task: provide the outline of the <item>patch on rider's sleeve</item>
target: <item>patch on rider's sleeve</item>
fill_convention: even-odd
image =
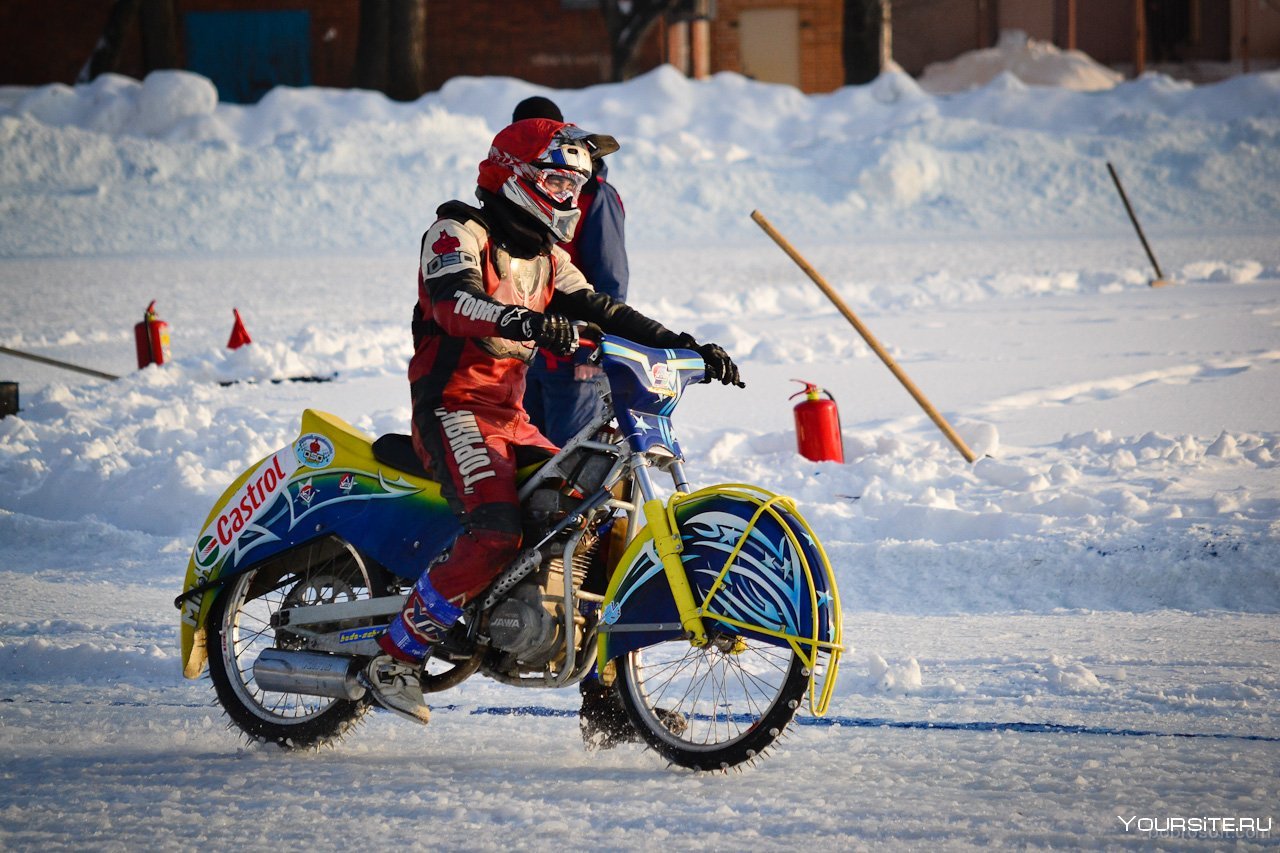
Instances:
[[[435,224],[424,241],[422,257],[424,278],[430,278],[448,273],[453,273],[468,269],[480,270],[476,241],[473,235],[459,223],[450,222]]]

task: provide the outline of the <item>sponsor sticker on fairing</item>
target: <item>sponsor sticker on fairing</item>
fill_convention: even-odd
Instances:
[[[226,504],[218,516],[202,533],[198,539],[200,550],[198,557],[211,553],[216,547],[224,551],[233,548],[244,530],[266,512],[277,496],[284,491],[289,478],[298,468],[297,455],[287,446],[264,460]]]
[[[659,362],[652,365],[650,372],[651,376],[651,390],[657,393],[665,395],[675,395],[678,376],[676,371],[672,369],[664,362]]]
[[[199,540],[196,551],[196,563],[203,568],[208,568],[217,563],[221,554],[221,548],[216,536],[206,535]]]
[[[335,450],[331,441],[325,436],[315,433],[310,433],[299,438],[295,445],[298,462],[311,468],[323,468],[328,466],[334,458]]]
[[[622,609],[620,604],[616,602],[610,602],[604,609],[602,617],[602,622],[611,625],[616,623],[621,617],[622,613]]]

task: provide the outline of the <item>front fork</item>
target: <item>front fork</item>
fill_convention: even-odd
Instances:
[[[701,648],[708,644],[709,638],[680,556],[683,548],[673,514],[657,495],[647,464],[634,468],[634,477],[643,499],[642,511],[653,535],[653,540],[672,594],[681,624],[692,646]],[[689,487],[682,463],[674,460],[671,464],[671,472],[678,494],[688,493]]]

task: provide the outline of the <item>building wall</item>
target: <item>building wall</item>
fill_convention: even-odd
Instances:
[[[1272,2],[1260,3],[1255,0],[1225,0],[1231,5],[1230,26],[1231,52],[1233,59],[1242,59],[1246,52],[1244,41],[1246,16],[1248,21],[1248,39],[1247,54],[1252,60],[1271,59],[1273,63],[1280,58],[1280,4]],[[1212,5],[1220,5],[1224,0],[1219,0]],[[1212,0],[1203,0],[1208,4]]]
[[[800,13],[800,88],[807,92],[828,92],[844,85],[842,50],[843,0],[718,0],[716,7],[717,14],[711,25],[711,72],[724,71],[743,73],[738,34],[738,19],[744,9],[765,8],[798,8]]]
[[[0,3],[0,84],[37,85],[53,82],[73,83],[88,60],[104,29],[112,4],[106,0],[43,0],[39,3],[9,0]],[[182,16],[186,12],[309,10],[311,18],[311,66],[314,85],[344,87],[350,85],[359,25],[359,4],[354,0],[253,0],[180,0],[176,3],[179,46],[181,51]],[[126,31],[121,50],[118,72],[138,79],[144,76],[142,41],[136,20]]]
[[[1245,53],[1242,41],[1247,10],[1250,55],[1252,59],[1280,60],[1280,4],[1259,2],[1255,0],[1183,0],[1190,25],[1188,37],[1169,47],[1173,55],[1168,61],[1192,62],[1199,61],[1221,62],[1240,61]],[[1102,64],[1126,65],[1133,62],[1135,49],[1135,27],[1133,5],[1112,0],[1077,0],[1077,47]],[[1160,51],[1154,42],[1159,36],[1160,22],[1153,16],[1156,9],[1178,5],[1178,0],[1149,1],[1147,62],[1158,61]],[[1058,0],[1057,22],[1058,44],[1065,44],[1065,0]]]
[[[999,30],[1020,30],[1034,40],[1055,42],[1055,15],[1057,0],[1005,0],[996,4],[998,26]]]
[[[427,88],[438,89],[449,77],[501,74],[556,88],[574,88],[597,84],[610,78],[610,54],[603,14],[599,8],[565,8],[561,0],[522,0],[518,2],[443,2],[427,0]],[[656,35],[650,32],[649,41],[656,59]]]
[[[186,12],[224,12],[306,10],[310,13],[311,45],[311,69],[313,85],[327,87],[347,87],[351,85],[359,28],[359,3],[355,0],[222,0],[177,0],[179,36],[181,42],[182,15]],[[141,55],[134,76],[141,76]]]
[[[578,88],[609,79],[609,57],[602,12],[585,0],[427,0],[426,86],[433,91],[455,75],[511,76],[553,88]],[[993,44],[1001,28],[1022,29],[1033,37],[1066,46],[1066,0],[892,0],[893,57],[907,72],[919,74],[927,64]],[[0,85],[37,85],[52,82],[72,83],[94,48],[109,14],[111,0],[0,0]],[[828,92],[844,85],[842,49],[843,0],[718,0],[710,31],[710,71],[742,71],[737,21],[744,9],[797,8],[800,18],[800,87],[807,92]],[[1152,6],[1190,2],[1196,38],[1179,48],[1185,61],[1242,59],[1245,13],[1249,23],[1248,55],[1260,67],[1280,59],[1280,4],[1255,0],[1146,0]],[[315,86],[348,87],[352,82],[359,28],[359,0],[176,0],[179,24],[187,11],[309,10],[311,18],[311,74]],[[1106,65],[1131,63],[1134,51],[1133,6],[1129,0],[1077,0],[1077,47]],[[633,70],[643,72],[663,62],[668,34],[660,22],[644,41]],[[124,41],[119,72],[138,78],[144,73],[141,39],[135,24]]]
[[[929,63],[951,60],[963,52],[991,46],[993,42],[991,7],[987,0],[935,0],[920,2],[898,0],[892,4],[891,19],[893,60],[908,73],[918,76]]]
[[[95,4],[97,8],[81,8],[77,14],[65,0],[53,0],[40,4],[11,0],[0,3],[0,85],[40,85],[52,82],[72,83],[89,58],[106,22],[108,7],[105,3]],[[133,31],[126,43],[127,56],[136,54],[137,64],[141,64],[140,37]]]

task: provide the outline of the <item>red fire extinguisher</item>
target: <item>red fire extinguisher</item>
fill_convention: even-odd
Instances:
[[[811,461],[834,461],[843,463],[844,459],[841,426],[837,405],[832,395],[814,384],[801,380],[791,380],[802,383],[806,388],[790,396],[790,400],[803,394],[806,398],[795,406],[794,411],[799,453]]]
[[[162,365],[170,359],[170,338],[167,323],[159,319],[155,312],[156,301],[152,300],[146,309],[143,321],[135,324],[135,332],[138,366],[141,369],[151,364]]]

